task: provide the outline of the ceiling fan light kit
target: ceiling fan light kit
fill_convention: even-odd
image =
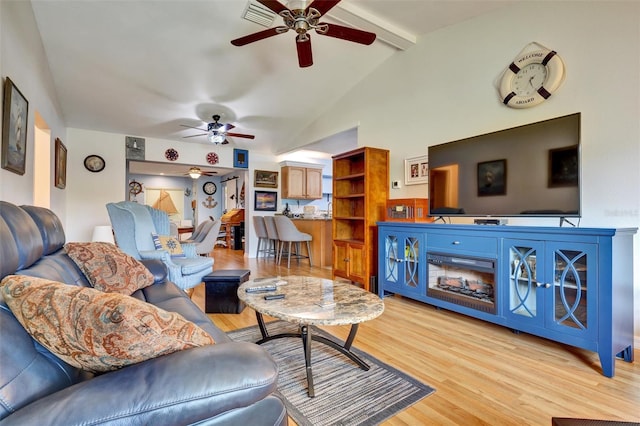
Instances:
[[[214,172],[211,172],[203,171],[198,167],[194,166],[192,167],[191,167],[186,175],[190,176],[191,178],[195,180],[199,178],[201,176],[211,176],[218,173]]]
[[[219,132],[213,131],[210,130],[207,135],[207,138],[209,142],[216,144],[221,144],[225,142],[225,136]]]
[[[298,55],[299,67],[307,67],[313,65],[311,46],[311,40],[309,31],[313,29],[318,34],[366,45],[373,44],[377,34],[339,25],[319,22],[319,19],[341,1],[339,0],[315,0],[308,6],[303,9],[305,2],[297,1],[291,2],[291,8],[286,7],[276,0],[256,0],[261,4],[281,16],[285,25],[272,28],[248,35],[231,41],[233,46],[241,46],[293,30],[297,33],[296,38],[296,47]]]
[[[230,136],[251,139],[255,139],[255,136],[246,134],[236,133],[230,133],[229,131],[236,127],[231,123],[223,124],[219,122],[221,117],[217,114],[212,116],[213,122],[207,124],[207,130],[196,127],[185,125],[181,125],[182,127],[186,127],[206,132],[198,134],[182,137],[187,138],[202,136],[207,136],[207,140],[212,143],[217,145],[220,144],[229,144],[229,141],[225,137]]]

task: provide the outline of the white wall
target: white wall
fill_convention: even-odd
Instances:
[[[390,180],[404,181],[403,158],[426,154],[428,146],[582,111],[582,227],[640,227],[640,2],[602,2],[523,2],[422,37],[416,45],[389,60],[376,70],[297,137],[301,146],[334,133],[334,129],[358,123],[358,145],[390,149]],[[566,81],[556,94],[539,106],[522,110],[508,108],[501,104],[494,86],[505,68],[523,48],[533,40],[559,52],[568,70]],[[634,271],[636,341],[640,343],[640,239],[636,234]],[[427,185],[417,185],[390,191],[392,198],[427,197]],[[557,226],[557,219],[510,219],[509,224],[544,225]]]
[[[6,77],[10,78],[29,102],[28,109],[27,137],[25,175],[19,175],[0,168],[0,199],[17,204],[34,204],[34,127],[36,110],[49,129],[51,137],[51,159],[55,158],[54,151],[54,139],[59,138],[66,144],[67,137],[61,110],[59,106],[38,30],[37,29],[30,3],[19,1],[0,1],[0,73],[3,85]],[[67,190],[55,188],[53,184],[53,166],[50,178],[50,207],[64,218]]]

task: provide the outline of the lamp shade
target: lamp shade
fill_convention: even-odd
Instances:
[[[98,226],[95,226],[93,231],[92,238],[92,242],[104,242],[115,243],[113,234],[112,227],[108,225],[102,225]]]

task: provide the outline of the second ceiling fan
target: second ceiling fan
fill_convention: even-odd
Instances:
[[[341,39],[366,45],[373,44],[377,34],[339,25],[319,22],[320,18],[341,1],[339,0],[315,0],[304,9],[290,9],[276,0],[256,0],[260,3],[282,17],[285,25],[272,28],[248,35],[231,41],[234,46],[241,46],[293,30],[297,33],[296,43],[299,67],[310,67],[313,63],[309,30],[314,29],[317,34]]]
[[[232,133],[228,131],[236,127],[230,123],[224,124],[219,122],[220,118],[220,115],[212,115],[213,122],[207,124],[207,129],[200,128],[186,125],[180,125],[182,126],[202,131],[207,133],[202,133],[183,137],[188,138],[202,136],[206,135],[209,142],[216,144],[227,144],[230,142],[225,138],[228,136],[251,139],[255,139],[254,135],[243,134],[239,133]]]

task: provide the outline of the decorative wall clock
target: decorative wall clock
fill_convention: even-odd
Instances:
[[[520,53],[505,71],[502,77],[499,90],[502,101],[505,105],[514,108],[525,108],[537,105],[549,98],[560,86],[563,82],[565,77],[565,69],[563,61],[557,53],[534,42],[527,46],[535,43],[544,49]]]
[[[206,157],[206,159],[209,164],[214,165],[218,163],[219,162],[219,158],[217,154],[214,152],[209,152]]]
[[[105,160],[101,156],[95,155],[88,155],[84,160],[84,165],[87,170],[91,172],[95,172],[96,173],[102,171],[105,167]]]
[[[216,193],[217,189],[217,187],[214,182],[209,181],[203,184],[203,189],[204,193],[208,195],[212,195]]]
[[[179,156],[178,152],[175,149],[171,148],[170,148],[165,151],[165,158],[170,161],[175,161],[177,160]]]

